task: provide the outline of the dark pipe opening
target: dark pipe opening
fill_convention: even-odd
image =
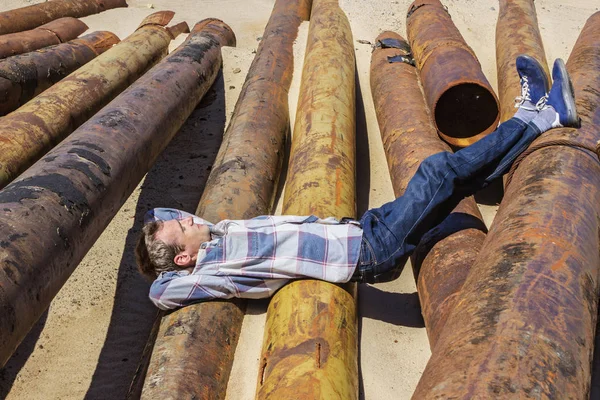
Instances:
[[[439,99],[435,108],[435,119],[437,127],[442,133],[450,137],[459,138],[466,138],[474,136],[483,132],[495,122],[499,112],[497,103],[493,95],[485,88],[477,84],[471,83],[466,83],[455,86],[446,91]]]

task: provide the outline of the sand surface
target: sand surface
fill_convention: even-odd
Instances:
[[[125,397],[156,312],[146,297],[149,285],[135,270],[133,248],[146,210],[153,207],[174,207],[194,212],[229,118],[269,16],[274,0],[128,0],[129,8],[112,10],[82,19],[92,30],[110,30],[123,39],[133,31],[145,16],[155,11],[168,9],[176,12],[174,22],[186,21],[191,25],[205,17],[217,17],[230,24],[237,36],[237,47],[224,49],[223,74],[106,229],[4,369],[0,370],[0,399],[120,399]],[[430,355],[411,268],[407,266],[401,278],[393,283],[359,287],[361,399],[409,399]],[[370,46],[357,41],[373,41],[382,30],[395,30],[405,37],[405,15],[411,0],[339,0],[350,21],[355,42],[358,85],[361,98],[357,100],[358,186],[357,201],[359,214],[394,198],[374,112],[369,83]],[[536,0],[538,16],[548,61],[558,57],[566,59],[586,19],[600,8],[599,0],[580,0],[568,3],[558,0]],[[496,88],[495,51],[494,39],[498,5],[495,0],[445,0],[454,21],[476,53],[491,84]],[[249,306],[229,383],[228,400],[252,399],[254,395],[267,301],[254,301]],[[289,99],[292,119],[295,111],[308,23],[301,26],[295,49],[295,73]],[[0,11],[37,3],[41,0],[2,0]],[[496,206],[483,207],[487,224],[491,223]],[[170,45],[175,48],[185,38],[181,36]]]

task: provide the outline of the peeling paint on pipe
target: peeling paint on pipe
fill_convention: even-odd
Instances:
[[[245,219],[270,213],[284,150],[283,146],[289,127],[288,94],[293,72],[293,45],[301,22],[310,18],[311,0],[277,0],[245,82],[196,212],[205,219],[216,222],[223,219]],[[238,299],[234,301],[208,302],[190,305],[166,315],[162,321],[147,374],[142,398],[153,399],[195,398],[200,399],[224,399],[247,301]],[[207,338],[199,342],[198,337]]]
[[[465,147],[495,130],[499,120],[499,107],[497,98],[482,71],[479,61],[454,24],[447,10],[439,0],[416,0],[409,8],[407,19],[407,34],[420,75],[427,103],[433,115],[435,124],[440,136],[451,145]]]
[[[56,20],[28,31],[4,35],[0,36],[0,59],[36,50],[53,45],[63,43],[76,38],[89,28],[86,24],[75,18],[66,17]]]
[[[77,18],[99,13],[106,10],[121,7],[127,7],[126,0],[54,0],[6,11],[0,13],[0,35],[29,30],[62,17],[73,17]]]
[[[170,11],[160,11],[145,18],[140,26],[135,32],[118,44],[27,103],[0,120],[0,188],[7,184],[54,146],[93,115],[162,58],[166,55],[169,43],[173,38],[169,30],[164,27],[172,18],[174,13]]]
[[[538,25],[534,0],[499,0],[499,12],[496,30],[496,53],[498,84],[498,94],[500,106],[500,123],[512,118],[515,112],[514,103],[515,98],[520,95],[520,87],[519,78],[515,64],[517,56],[526,54],[536,59],[544,68],[548,77],[550,77],[543,45]]]
[[[3,210],[0,220],[0,325],[0,366],[4,364],[101,233],[212,84],[221,66],[221,46],[234,43],[234,36],[230,28],[220,21],[215,20],[200,32],[195,33],[174,52],[145,75],[18,178],[0,192],[0,206]]]
[[[284,199],[283,214],[349,217],[355,217],[355,72],[354,47],[349,22],[335,0],[314,0],[312,9],[299,98]],[[355,284],[338,285],[316,280],[299,280],[286,285],[273,296],[268,309],[261,359],[261,370],[257,386],[257,399],[358,399],[358,340]]]
[[[6,115],[53,85],[80,67],[106,51],[119,42],[119,38],[111,32],[103,31],[97,31],[77,39],[45,49],[0,60],[0,116]]]
[[[598,281],[600,262],[599,242],[600,222],[600,164],[596,155],[586,150],[564,146],[550,146],[533,152],[521,162],[506,192],[493,224],[470,274],[464,284],[454,310],[449,317],[413,397],[417,399],[476,398],[546,398],[551,399],[588,398],[599,292]],[[574,84],[578,112],[582,120],[581,129],[564,128],[551,130],[536,140],[533,145],[560,139],[570,139],[594,148],[600,136],[600,12],[596,12],[587,21],[573,49],[567,65]]]
[[[372,54],[370,73],[372,95],[392,183],[396,197],[403,195],[410,180],[423,160],[436,153],[452,150],[438,137],[422,93],[416,68],[411,63],[411,53],[408,44],[400,35],[392,32],[383,32],[378,36],[375,49]],[[437,338],[444,327],[446,318],[454,306],[458,293],[485,238],[487,229],[473,197],[469,197],[460,202],[449,217],[424,239],[411,259],[423,315],[431,348],[435,347]]]

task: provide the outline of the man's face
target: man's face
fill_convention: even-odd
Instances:
[[[175,257],[175,263],[182,266],[186,266],[195,265],[196,257],[202,243],[203,243],[211,240],[208,226],[203,224],[195,224],[191,216],[181,220],[172,220],[164,221],[160,230],[155,234],[155,238],[169,244],[178,244],[184,247],[183,251]]]

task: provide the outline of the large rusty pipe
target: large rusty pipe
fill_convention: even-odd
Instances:
[[[179,48],[145,75],[18,178],[0,192],[0,202],[3,212],[0,222],[0,265],[0,365],[3,365],[30,328],[48,306],[55,295],[133,190],[159,154],[196,106],[216,77],[221,65],[220,46],[234,44],[234,36],[230,28],[220,21],[214,20],[201,31],[193,33]]]
[[[500,122],[504,122],[512,117],[515,111],[514,104],[515,98],[520,95],[519,77],[516,70],[515,61],[518,55],[526,54],[538,60],[549,76],[545,53],[538,25],[534,0],[500,0],[498,19],[496,27],[496,54],[498,85],[498,93],[500,108]]]
[[[51,22],[28,31],[4,35],[0,37],[0,58],[3,58],[36,50],[49,46],[59,44],[76,38],[88,29],[87,25],[76,18],[66,17]]]
[[[7,184],[56,144],[93,115],[164,56],[173,37],[169,29],[164,27],[172,18],[174,13],[170,11],[160,11],[145,18],[139,28],[132,34],[117,45],[71,74],[55,85],[0,120],[0,188]]]
[[[0,116],[6,115],[53,85],[80,67],[106,51],[119,42],[119,38],[111,32],[103,31],[97,31],[77,39],[45,49],[0,60]]]
[[[482,71],[479,61],[454,24],[447,10],[439,0],[416,0],[409,8],[407,19],[407,34],[420,75],[427,103],[440,136],[451,145],[465,147],[495,130],[499,119],[499,108],[498,101],[494,92]]]
[[[452,150],[438,136],[425,102],[419,82],[418,73],[413,65],[409,46],[401,36],[392,32],[384,32],[378,36],[375,49],[372,54],[370,73],[372,95],[394,192],[397,197],[403,195],[410,180],[423,160],[435,153]],[[427,235],[411,259],[423,315],[431,348],[433,348],[450,312],[454,307],[457,296],[480,249],[487,231],[473,196],[460,202],[447,219]]]
[[[288,174],[283,203],[283,214],[347,217],[355,217],[355,72],[354,47],[349,22],[336,0],[314,0],[312,9],[295,124],[293,134]],[[257,385],[257,399],[358,399],[358,339],[355,283],[338,286],[325,281],[301,280],[292,282],[278,291],[269,304],[261,357],[261,368]]]
[[[309,18],[312,0],[277,0],[251,66],[196,212],[199,216],[214,222],[224,219],[242,219],[270,213],[284,150],[284,141],[289,128],[288,94],[293,72],[293,46],[301,22]],[[146,377],[142,398],[175,399],[185,397],[204,399],[224,399],[245,309],[245,300],[193,304],[166,315],[162,321]]]
[[[532,147],[544,143],[551,145],[532,152],[522,161],[507,189],[490,231],[455,304],[455,308],[449,317],[413,397],[417,399],[462,398],[547,398],[551,399],[588,398],[598,299],[600,208],[600,164],[595,154],[575,147],[552,145],[556,139],[566,139],[594,147],[600,136],[600,12],[596,12],[586,23],[573,49],[567,65],[575,87],[577,109],[582,120],[581,129],[564,128],[548,131],[533,143]]]
[[[106,10],[121,7],[127,7],[126,0],[53,0],[16,9],[0,12],[0,35],[29,30],[62,17],[84,17],[90,15],[99,13]]]

